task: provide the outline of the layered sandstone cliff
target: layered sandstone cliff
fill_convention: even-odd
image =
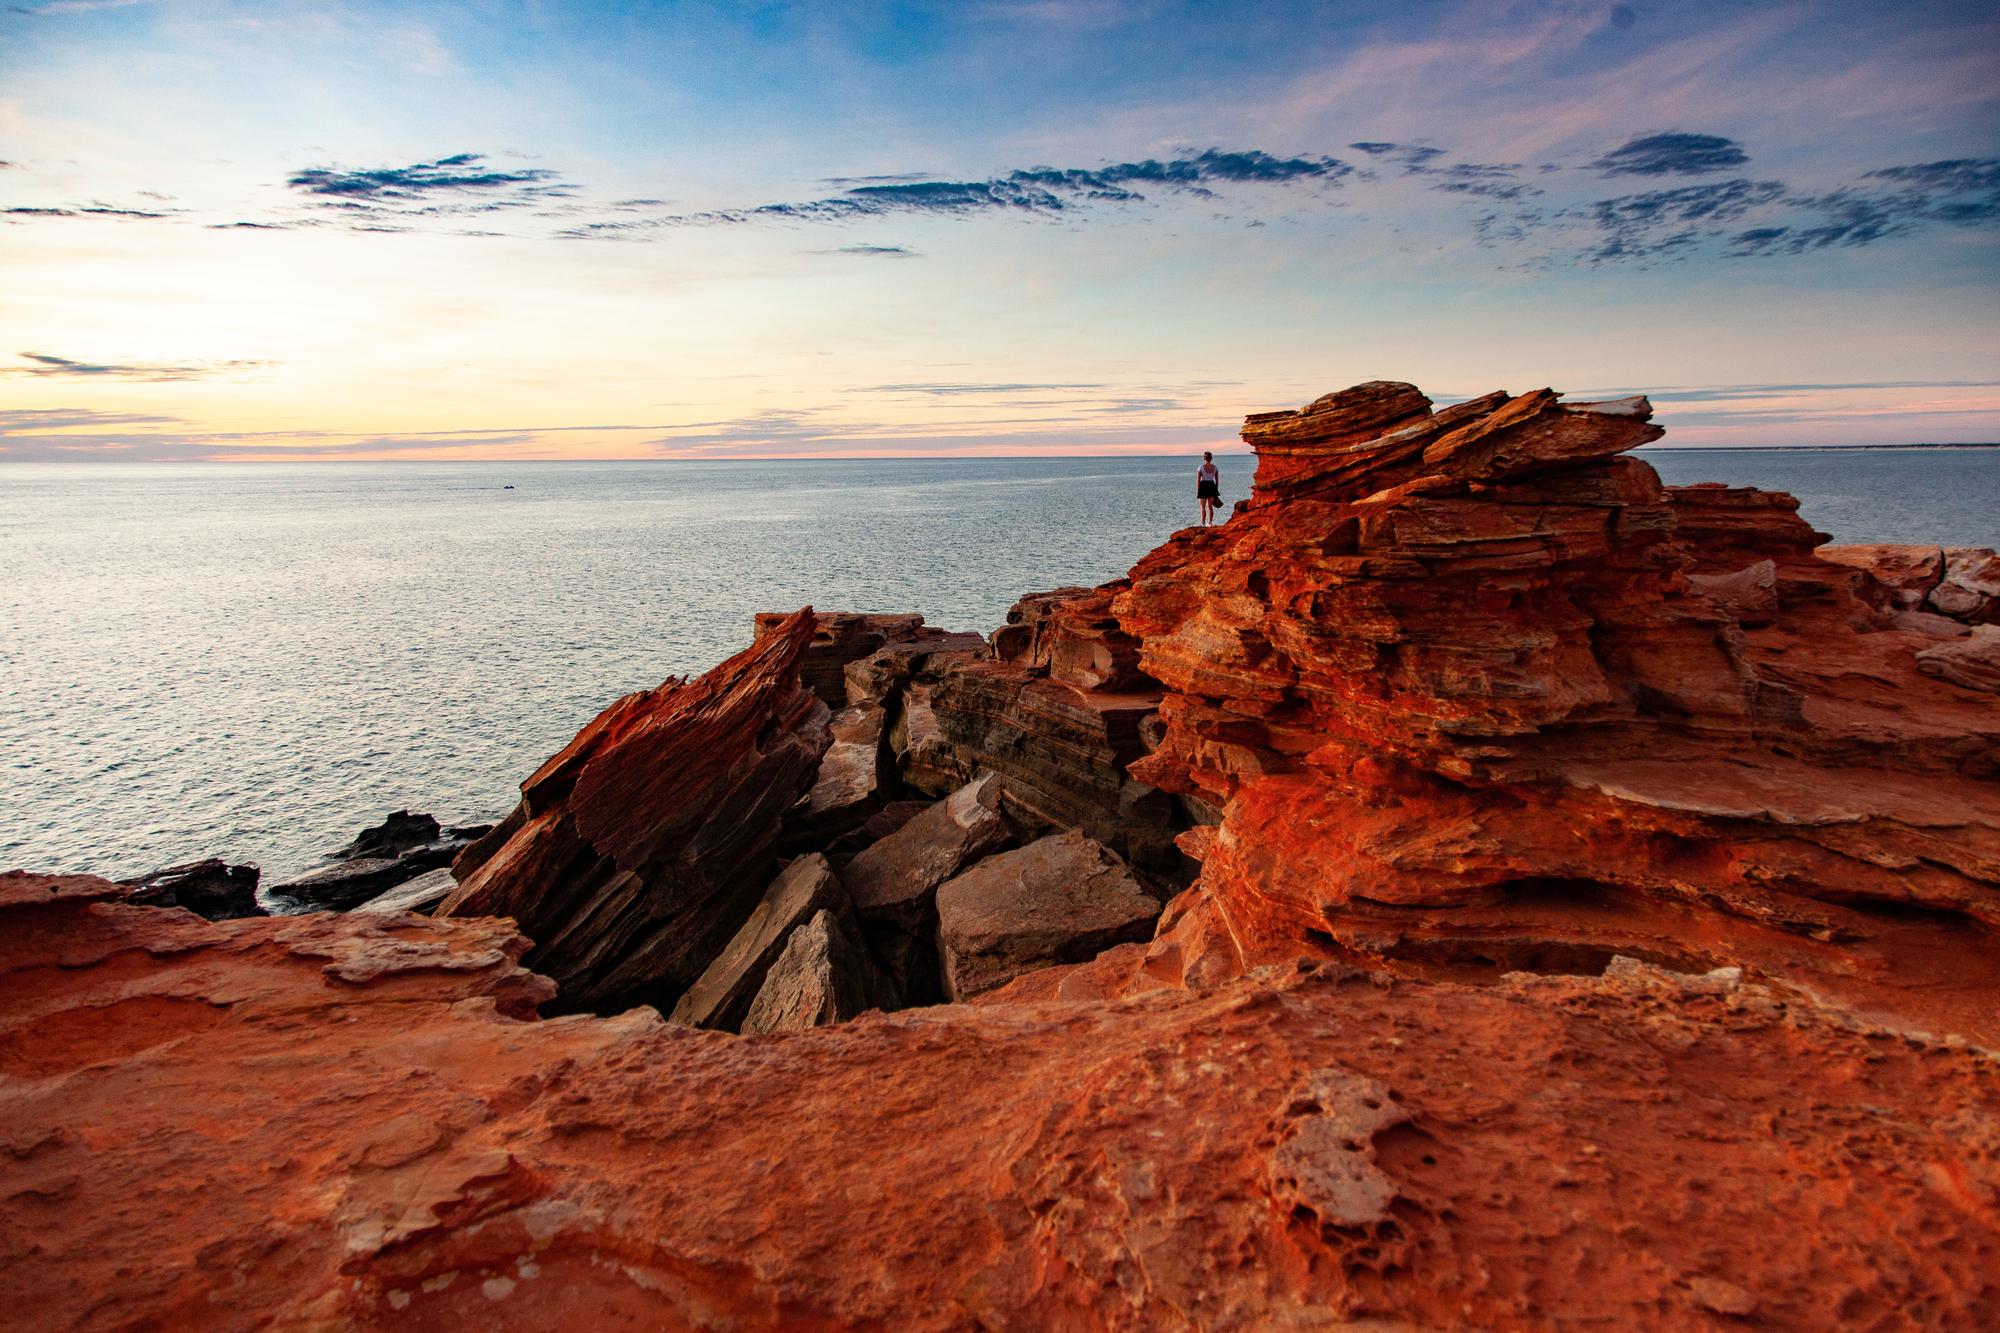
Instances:
[[[0,1298],[32,1327],[1569,1327],[1987,1328],[2000,1309],[2000,699],[1987,679],[1990,553],[1821,552],[1789,496],[1720,487],[1668,488],[1629,450],[1660,434],[1643,399],[1572,405],[1547,390],[1436,409],[1411,385],[1372,383],[1245,423],[1260,458],[1255,490],[1223,526],[1179,532],[1119,581],[1025,597],[989,644],[885,615],[767,616],[752,647],[702,678],[621,699],[524,784],[521,810],[465,853],[443,918],[388,911],[209,923],[90,878],[0,877]]]

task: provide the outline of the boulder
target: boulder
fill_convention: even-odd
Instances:
[[[849,1020],[869,1010],[898,1008],[896,991],[878,969],[856,929],[845,916],[831,909],[821,909],[804,925],[792,932],[750,1003],[741,1030],[746,1034],[806,1029]]]
[[[351,909],[356,912],[408,912],[430,915],[457,886],[450,867],[440,867],[421,874]]]
[[[831,708],[839,708],[847,701],[845,674],[846,664],[865,657],[890,644],[924,644],[943,638],[947,632],[925,625],[923,615],[827,612],[817,615],[814,636],[800,659],[800,680]],[[786,621],[785,613],[763,612],[755,615],[756,634],[761,636]]]
[[[483,858],[439,909],[438,916],[511,916],[537,945],[529,960],[558,983],[565,1008],[623,1008],[642,1001],[669,1010],[748,918],[776,871],[776,847],[784,814],[811,785],[829,740],[827,705],[799,682],[798,665],[816,627],[809,607],[768,628],[751,646],[694,681],[669,680],[657,688],[627,696],[604,711],[522,785],[522,810],[504,844],[482,849]]]
[[[880,808],[881,763],[886,715],[881,705],[864,703],[845,707],[833,714],[830,724],[831,743],[821,761],[814,785],[786,817],[787,845],[800,849],[821,846],[858,827]]]
[[[1970,624],[1985,624],[2000,621],[2000,555],[1990,548],[1951,547],[1943,549],[1944,567],[1942,577],[1927,599],[1929,609]]]
[[[393,859],[407,852],[440,840],[442,831],[438,822],[431,814],[404,810],[390,813],[381,824],[362,830],[347,846],[327,855],[332,860]]]
[[[1926,675],[1970,690],[2000,694],[2000,625],[1981,624],[1973,627],[1965,638],[1946,642],[1916,652],[1917,670]]]
[[[1864,600],[1890,611],[1921,609],[1944,576],[1944,552],[1935,545],[1870,544],[1838,544],[1819,547],[1817,554],[1820,559],[1861,571],[1867,578],[1857,592]]]
[[[1076,829],[989,856],[937,890],[938,942],[946,993],[957,1001],[1003,986],[1023,973],[1057,964],[1087,961],[1113,945],[1148,939],[1162,904],[1144,889],[1120,857]]]
[[[855,856],[840,875],[871,947],[901,991],[914,1004],[932,999],[937,983],[932,965],[935,930],[935,894],[938,887],[983,856],[1006,845],[1014,835],[1001,810],[1001,784],[996,775],[985,773]]]
[[[795,931],[822,909],[845,907],[845,896],[838,879],[824,856],[813,854],[797,858],[771,883],[748,919],[672,1009],[671,1021],[692,1026],[736,1030],[769,969]]]
[[[255,898],[261,871],[254,864],[230,865],[215,857],[164,868],[121,883],[133,890],[126,901],[141,905],[184,908],[210,920],[227,920],[268,914]]]

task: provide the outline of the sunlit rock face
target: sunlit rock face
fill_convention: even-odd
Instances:
[[[1310,948],[1392,969],[1495,973],[1516,966],[1592,971],[1617,952],[1699,967],[1745,963],[1808,978],[1939,1027],[2000,1039],[1990,995],[1998,973],[1986,931],[2000,918],[2000,715],[1972,667],[1940,664],[1933,635],[1897,625],[1888,599],[1858,595],[1854,567],[1817,559],[1815,534],[1786,495],[1718,487],[1664,488],[1646,463],[1620,454],[1661,435],[1643,399],[1568,405],[1555,393],[1495,394],[1434,413],[1410,386],[1371,384],[1324,398],[1300,412],[1250,417],[1243,435],[1261,454],[1255,494],[1223,527],[1181,532],[1138,565],[1110,605],[1147,675],[1163,686],[1164,740],[1131,771],[1155,787],[1197,795],[1224,809],[1219,828],[1182,839],[1206,861],[1199,889],[1168,921],[1145,975],[1211,979]]]
[[[552,986],[519,966],[526,943],[503,921],[373,913],[207,922],[180,910],[129,907],[105,881],[0,876],[0,1294],[19,1328],[812,1328],[1416,1326],[1690,1328],[1745,1311],[1773,1327],[1990,1327],[2000,1204],[1993,1060],[1978,1051],[1867,1024],[1850,1012],[1726,970],[1691,976],[1621,959],[1599,976],[1512,975],[1492,985],[1422,980],[1317,963],[1269,968],[1208,989],[1083,1002],[1014,994],[754,1038],[667,1024],[654,1011],[534,1021]]]

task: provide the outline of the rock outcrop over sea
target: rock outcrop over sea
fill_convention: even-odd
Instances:
[[[942,631],[911,615],[765,614],[746,650],[704,675],[619,699],[523,784],[520,809],[406,891],[423,906],[214,921],[91,876],[0,876],[0,1297],[23,1328],[1315,1328],[1993,1328],[2000,1317],[2000,566],[1990,552],[1895,546],[1828,550],[1787,495],[1719,486],[1666,487],[1632,449],[1660,435],[1644,398],[1575,404],[1548,390],[1437,409],[1411,385],[1374,382],[1245,422],[1258,477],[1224,524],[1180,531],[1112,584],[1029,594],[989,637]]]

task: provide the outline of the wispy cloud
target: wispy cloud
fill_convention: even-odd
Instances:
[[[373,203],[426,199],[440,192],[487,192],[553,180],[557,173],[546,169],[499,171],[484,167],[482,154],[463,153],[409,166],[348,170],[332,168],[309,168],[294,174],[287,184],[308,194],[361,200]]]
[[[37,17],[45,17],[105,10],[128,8],[151,4],[156,0],[49,0],[39,5],[17,5],[8,7],[13,13]]]
[[[174,215],[179,210],[157,210],[126,208],[100,204],[66,206],[17,206],[0,209],[0,217],[19,220],[26,219],[41,220],[71,218],[147,220],[165,219]]]
[[[285,182],[324,214],[340,217],[339,224],[357,229],[384,229],[407,219],[453,217],[543,206],[575,197],[577,190],[548,168],[501,169],[488,165],[485,154],[465,152],[411,165],[367,168],[311,167],[295,172]],[[610,206],[622,211],[657,202],[633,200]]]
[[[831,249],[816,251],[817,254],[900,259],[918,257],[920,252],[909,247],[897,245],[854,244]]]
[[[140,363],[94,363],[44,353],[22,352],[17,355],[30,364],[0,367],[0,375],[47,378],[119,379],[153,383],[175,382],[239,374],[276,364],[265,360],[231,360],[178,364]]]
[[[1605,177],[1625,175],[1657,176],[1706,174],[1737,168],[1748,163],[1749,157],[1739,143],[1725,137],[1675,131],[1635,138],[1589,164]]]
[[[860,387],[852,392],[876,394],[913,395],[940,397],[1007,395],[1061,391],[1095,391],[1105,389],[1105,385],[1098,383],[960,382],[927,382],[886,384]]]
[[[584,224],[562,234],[580,239],[677,226],[730,224],[777,220],[829,222],[901,214],[963,216],[991,212],[1047,216],[1094,205],[1142,204],[1154,188],[1212,200],[1218,187],[1248,185],[1281,186],[1300,184],[1334,185],[1354,172],[1349,163],[1327,156],[1277,156],[1258,150],[1229,151],[1212,149],[1182,157],[1125,162],[1090,168],[1029,167],[981,180],[909,179],[899,173],[874,183],[853,185],[832,196],[638,220]]]

